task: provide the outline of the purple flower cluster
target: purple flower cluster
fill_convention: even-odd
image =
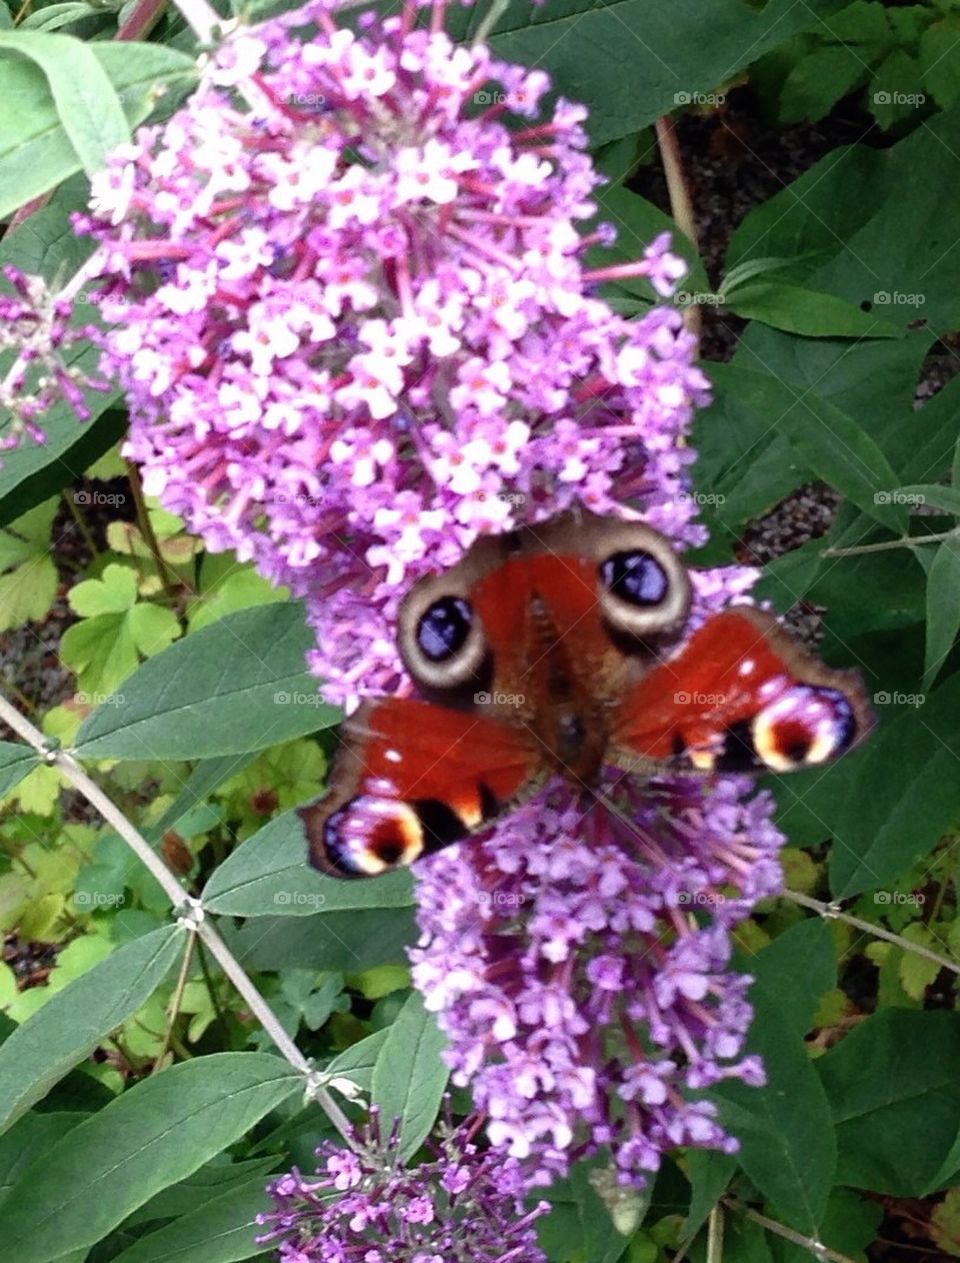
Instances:
[[[661,306],[628,323],[595,295],[598,283],[611,276],[646,276],[658,293],[667,294],[684,268],[659,237],[635,264],[590,270],[583,251],[613,238],[609,227],[577,231],[597,210],[591,196],[599,180],[585,151],[584,109],[561,99],[544,115],[547,75],[495,60],[487,48],[455,46],[441,28],[444,5],[435,2],[426,28],[411,1],[397,18],[361,17],[359,35],[336,24],[332,0],[312,0],[302,10],[238,34],[215,54],[194,97],[166,123],[141,130],[93,183],[92,214],[79,222],[103,243],[103,315],[113,322],[104,367],[126,387],[134,420],[125,453],[143,466],[145,489],[187,520],[213,551],[233,547],[272,580],[306,596],[319,647],[312,660],[329,700],[353,706],[359,696],[405,688],[391,630],[400,596],[419,575],[456,560],[477,535],[548,517],[577,501],[603,513],[637,514],[683,543],[702,539],[683,476],[693,454],[677,443],[707,387],[678,311]]]
[[[488,1150],[481,1152],[472,1139],[478,1123],[470,1119],[458,1129],[443,1128],[441,1139],[433,1144],[435,1159],[409,1169],[400,1164],[395,1133],[382,1144],[375,1109],[367,1129],[355,1136],[353,1150],[327,1142],[317,1152],[323,1163],[312,1177],[294,1171],[275,1180],[268,1188],[277,1208],[257,1221],[270,1230],[258,1238],[258,1243],[277,1245],[279,1259],[289,1263],[444,1263],[455,1258],[480,1263],[547,1263],[537,1244],[533,1221],[548,1208],[544,1202],[529,1210],[523,1206],[524,1183],[518,1162]]]
[[[41,444],[46,436],[37,420],[57,401],[66,400],[81,421],[90,416],[81,388],[104,389],[105,383],[93,379],[69,364],[68,350],[73,344],[90,337],[94,330],[70,325],[73,302],[53,296],[40,276],[28,276],[8,264],[0,270],[12,292],[0,292],[0,351],[7,349],[16,353],[14,365],[5,377],[0,377],[0,408],[9,412],[12,421],[0,438],[0,452],[16,448],[23,434]]]
[[[686,429],[707,388],[678,311],[664,306],[626,322],[597,295],[598,283],[616,276],[644,276],[665,296],[683,269],[659,237],[635,264],[590,268],[583,252],[613,239],[609,228],[589,228],[598,178],[585,151],[584,110],[561,99],[545,114],[546,75],[496,61],[485,47],[456,47],[442,30],[443,3],[434,0],[426,27],[413,0],[395,17],[361,16],[357,34],[336,24],[333,0],[311,0],[303,10],[239,33],[212,56],[196,95],[166,123],[142,130],[95,181],[92,213],[82,223],[102,244],[107,369],[125,384],[134,418],[126,452],[143,465],[145,485],[216,549],[231,548],[306,599],[318,646],[311,660],[328,698],[352,707],[361,696],[409,690],[393,641],[397,604],[413,579],[456,561],[479,534],[548,518],[577,502],[606,514],[641,517],[683,546],[703,540],[687,478]],[[422,938],[414,953],[416,982],[445,1029],[456,1082],[471,1085],[494,1142],[512,1155],[504,1170],[544,1184],[578,1156],[609,1146],[621,1182],[641,1184],[668,1147],[684,1144],[735,1148],[698,1092],[729,1075],[759,1083],[763,1069],[741,1050],[750,1015],[744,978],[729,971],[730,929],[781,882],[768,799],[745,800],[746,782],[631,784],[609,776],[608,803],[582,814],[567,790],[555,786],[488,836],[429,860],[418,879]],[[357,1204],[325,1204],[331,1185],[290,1176],[274,1193],[292,1199],[276,1220],[289,1259],[380,1259],[379,1246],[346,1254],[347,1232],[380,1231],[383,1257],[431,1263],[443,1246],[392,1247],[416,1231],[387,1208],[419,1204],[397,1169],[387,1197],[372,1167],[337,1187]],[[754,573],[736,568],[694,573],[694,622],[749,591]]]
[[[748,915],[757,900],[782,888],[777,853],[783,839],[770,822],[771,803],[764,794],[742,802],[748,786],[741,778],[723,778],[710,790],[679,781],[638,785],[611,773],[604,801],[584,810],[563,787],[519,810],[486,838],[441,854],[420,866],[417,895],[421,942],[413,951],[414,980],[448,1037],[448,1058],[457,1084],[471,1084],[475,1105],[490,1117],[489,1139],[523,1162],[533,1183],[548,1183],[575,1158],[608,1147],[621,1183],[642,1185],[666,1149],[683,1144],[734,1151],[738,1145],[719,1128],[712,1102],[690,1096],[728,1076],[762,1084],[762,1064],[741,1052],[752,1013],[744,997],[750,978],[728,971],[731,928]]]

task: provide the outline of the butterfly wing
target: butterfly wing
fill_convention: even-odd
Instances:
[[[345,722],[328,794],[298,810],[307,834],[311,864],[323,872],[338,877],[374,876],[411,863],[417,858],[486,828],[503,812],[534,794],[548,775],[529,735],[497,720],[405,697],[365,703]]]
[[[618,709],[613,731],[611,761],[625,769],[650,773],[788,771],[825,762],[847,751],[866,734],[873,720],[858,673],[831,669],[801,649],[781,630],[773,616],[750,607],[738,607],[715,616],[694,633],[678,657],[655,668],[630,689]]]

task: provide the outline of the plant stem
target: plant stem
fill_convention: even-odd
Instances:
[[[82,537],[95,560],[99,555],[99,551],[92,534],[72,495],[64,491],[60,495],[72,516]]]
[[[905,951],[925,958],[936,963],[941,967],[960,975],[960,964],[923,946],[865,920],[841,911],[837,904],[824,902],[803,894],[789,890],[784,890],[784,897],[799,905],[815,911],[825,918],[839,920],[875,937],[891,943]]]
[[[168,1050],[173,1033],[173,1028],[180,1010],[194,948],[197,940],[195,934],[188,934],[180,970],[170,1003],[168,1021],[162,1044],[153,1066],[153,1073],[157,1072],[160,1068]]]
[[[171,606],[176,609],[177,595],[168,578],[169,567],[163,558],[158,540],[152,524],[146,504],[139,472],[134,462],[126,461],[128,479],[136,510],[138,525],[152,557],[159,577]]]
[[[668,191],[672,216],[681,232],[687,237],[699,254],[699,245],[694,212],[684,172],[682,159],[673,120],[669,114],[656,119],[655,131]],[[692,304],[684,308],[683,317],[687,329],[696,336],[699,342],[702,331],[702,314],[698,304]]]
[[[471,42],[475,45],[484,43],[499,19],[507,9],[510,0],[490,0],[489,8],[477,27]]]
[[[911,537],[907,536],[892,540],[857,546],[825,549],[820,555],[824,557],[844,557],[885,551],[918,545],[937,543],[956,537],[960,532],[960,528],[955,528],[950,531],[922,536]]]
[[[82,769],[70,753],[51,747],[41,732],[0,695],[0,717],[36,751],[46,765],[56,767],[126,842],[166,893],[179,920],[205,944],[265,1030],[280,1053],[305,1078],[305,1091],[317,1101],[350,1147],[356,1146],[349,1120],[323,1084],[316,1082],[314,1069],[300,1052],[275,1015],[221,938],[200,900],[192,898],[147,841]]]
[[[806,1249],[821,1263],[855,1263],[850,1257],[832,1249],[816,1239],[805,1236],[755,1211],[732,1198],[722,1198],[722,1204],[742,1215],[778,1236]]]

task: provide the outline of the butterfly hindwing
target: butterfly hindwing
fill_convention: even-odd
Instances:
[[[451,709],[407,697],[365,703],[345,723],[327,795],[299,809],[307,834],[311,864],[325,873],[341,877],[376,876],[487,828],[500,814],[533,794],[545,778],[537,754],[523,732],[489,717]]]
[[[679,656],[656,667],[631,688],[618,709],[613,735],[611,760],[624,769],[652,772],[736,773],[763,770],[782,772],[822,763],[848,750],[864,736],[873,722],[858,673],[831,669],[798,647],[778,626],[773,616],[750,607],[736,607],[711,618],[691,636]]]

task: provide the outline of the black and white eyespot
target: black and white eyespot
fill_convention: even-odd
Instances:
[[[403,609],[399,629],[398,646],[405,665],[420,686],[429,690],[454,690],[466,686],[480,674],[488,653],[486,637],[479,619],[466,595],[456,590],[445,590],[441,581],[430,581],[413,589]]]
[[[610,540],[597,568],[602,610],[605,621],[614,632],[640,638],[667,633],[679,628],[686,618],[690,601],[690,585],[686,570],[676,552],[664,537],[646,527],[624,523]]]

